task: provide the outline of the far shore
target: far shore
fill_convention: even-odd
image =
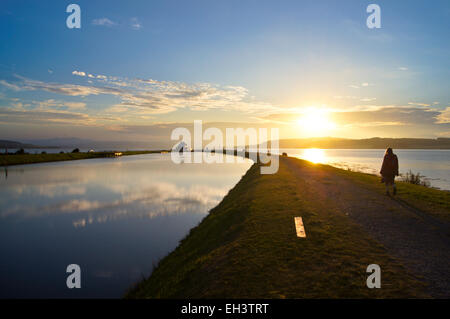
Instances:
[[[0,154],[0,166],[7,166],[29,164],[63,161],[80,160],[84,159],[101,158],[147,154],[160,153],[169,152],[166,150],[143,150],[141,151],[115,151],[93,152],[81,152],[59,153],[52,153],[30,154],[27,153],[23,154]]]

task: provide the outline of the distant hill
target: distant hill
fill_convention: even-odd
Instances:
[[[5,140],[0,140],[0,148],[8,148],[12,149],[29,148],[27,149],[34,148],[50,148],[52,147],[44,146],[40,146],[32,144],[27,143],[23,143],[15,141]]]
[[[52,146],[57,147],[80,147],[89,146],[95,143],[95,141],[90,140],[71,137],[67,138],[56,138],[44,139],[26,140],[22,142],[26,143],[44,145]]]
[[[378,138],[378,137],[366,139],[349,139],[326,137],[324,138],[289,139],[281,139],[279,142],[279,148],[313,148],[336,149],[384,149],[391,146],[394,149],[450,149],[450,138],[425,139],[419,138]]]
[[[123,150],[130,149],[162,149],[171,148],[171,144],[164,141],[108,141],[96,140],[84,139],[72,137],[65,137],[61,138],[39,139],[29,140],[25,140],[22,142],[27,143],[41,145],[47,145],[52,147],[63,148],[80,148],[100,150],[104,150],[119,149]]]

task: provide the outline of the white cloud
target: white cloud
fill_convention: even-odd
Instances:
[[[33,80],[17,75],[16,76],[19,80],[20,78],[21,82],[15,83],[6,83],[11,86],[17,87],[21,90],[29,91],[40,90],[58,94],[73,96],[83,96],[105,94],[115,95],[119,95],[123,92],[117,88],[94,86],[89,86],[70,84],[63,84]]]
[[[20,124],[29,123],[38,123],[47,124],[51,123],[58,124],[83,125],[90,125],[94,124],[94,120],[90,118],[87,114],[77,113],[61,110],[62,111],[54,110],[38,110],[20,109],[4,108],[0,110],[0,122],[5,123],[22,123]]]
[[[9,89],[16,91],[19,91],[21,89],[20,86],[16,85],[17,84],[10,83],[4,80],[0,80],[0,84],[8,88]]]
[[[39,101],[34,101],[34,103],[38,105],[41,110],[54,109],[58,109],[65,108],[69,109],[78,110],[85,109],[86,107],[86,103],[80,102],[73,102],[59,101],[52,99],[47,99],[49,100]]]
[[[441,124],[445,124],[450,123],[450,107],[446,107],[446,109],[442,110],[438,116],[436,117],[437,121],[437,123]]]
[[[82,76],[80,77],[85,77],[86,75],[86,73],[84,72],[75,70],[75,71],[72,72],[73,75]]]
[[[407,123],[395,121],[374,121],[372,122],[366,122],[362,123],[360,122],[356,122],[351,124],[347,124],[346,126],[359,127],[370,127],[389,126],[399,126],[408,125]]]
[[[94,80],[93,84],[83,85],[52,83],[29,79],[19,76],[15,76],[22,81],[12,83],[4,81],[4,85],[17,90],[39,90],[69,96],[110,95],[120,98],[120,103],[111,106],[105,112],[120,113],[126,112],[128,116],[142,117],[151,114],[169,113],[178,109],[188,108],[195,111],[215,109],[232,110],[251,113],[257,113],[279,109],[269,103],[260,102],[249,96],[246,88],[239,86],[224,86],[208,83],[199,83],[191,84],[179,82],[138,79],[129,80],[125,78],[91,75],[90,79]],[[84,72],[74,71],[78,74],[90,74]],[[72,104],[72,108],[77,106]]]
[[[431,106],[430,104],[422,103],[412,102],[408,102],[409,105],[413,105],[418,106],[427,107]]]
[[[355,85],[355,84],[348,85],[348,87],[356,89],[358,89],[362,87],[367,87],[371,85],[372,84],[370,84],[367,82],[363,82],[359,85]]]
[[[131,17],[130,24],[131,28],[135,30],[139,30],[143,27],[142,24],[138,18],[134,17],[132,19]]]
[[[398,70],[405,71],[409,70],[408,69],[407,67],[398,67]]]
[[[376,100],[376,98],[363,98],[359,100],[365,102],[370,102]]]
[[[93,25],[98,26],[112,27],[112,26],[116,25],[116,23],[107,18],[97,18],[99,19],[94,19],[92,22]]]

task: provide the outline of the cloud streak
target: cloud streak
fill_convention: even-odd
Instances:
[[[131,79],[100,75],[95,75],[82,71],[74,70],[72,74],[95,81],[91,84],[87,85],[53,83],[30,79],[16,75],[17,82],[0,81],[1,84],[10,89],[17,91],[35,91],[39,90],[62,95],[84,97],[92,95],[110,95],[120,99],[119,103],[111,105],[106,111],[113,113],[125,113],[137,116],[152,114],[159,114],[172,112],[178,109],[188,109],[198,111],[215,109],[234,110],[251,113],[278,109],[269,103],[255,101],[249,97],[248,90],[240,86],[224,86],[208,83],[197,83],[193,84],[169,81],[160,81],[152,79]],[[77,106],[72,104],[72,108]]]
[[[156,115],[169,113],[179,110],[199,111],[216,110],[235,111],[246,116],[245,120],[256,120],[256,124],[284,125],[292,126],[302,113],[302,107],[282,107],[254,99],[245,87],[233,85],[219,85],[211,83],[190,83],[137,78],[132,79],[101,74],[93,74],[80,70],[75,70],[71,73],[86,84],[75,84],[48,82],[30,79],[17,75],[13,81],[0,80],[0,84],[11,91],[43,91],[64,96],[83,99],[79,101],[65,101],[59,98],[50,98],[40,101],[11,100],[10,107],[0,109],[0,115],[3,119],[2,123],[49,123],[100,126],[107,130],[127,134],[144,134],[149,128],[146,124],[156,125]],[[450,122],[450,111],[428,103],[410,102],[406,105],[374,105],[368,103],[340,109],[327,108],[330,119],[340,127],[371,127],[416,125],[421,126],[426,125],[443,130]],[[108,96],[113,98],[99,110],[91,109],[85,98],[89,96]],[[374,102],[376,97],[352,96],[334,96],[334,99],[367,102]],[[367,82],[358,83],[358,88],[374,85]],[[158,122],[162,124],[171,124],[166,122]]]
[[[107,18],[100,18],[92,20],[92,24],[96,26],[112,27],[112,26],[116,25],[116,23]]]
[[[87,114],[70,112],[66,111],[46,110],[24,110],[8,108],[4,109],[0,109],[0,123],[6,124],[11,123],[22,123],[26,124],[39,123],[68,124],[77,125],[85,125],[94,122]]]
[[[135,30],[139,30],[142,29],[143,26],[139,19],[135,17],[134,17],[130,19],[130,24],[131,28]]]
[[[450,122],[450,107],[446,107],[436,118],[437,119],[437,123],[444,124],[449,124]]]

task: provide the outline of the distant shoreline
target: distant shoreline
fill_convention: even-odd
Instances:
[[[35,154],[31,153],[20,154],[10,153],[7,154],[0,152],[0,166],[6,166],[21,165],[41,163],[51,162],[66,161],[79,160],[97,158],[103,158],[116,157],[115,153],[120,153],[120,156],[125,156],[147,154],[154,154],[171,152],[171,150],[137,150],[135,151],[112,151],[90,152],[83,152],[45,153]],[[384,150],[384,148],[322,148],[320,149],[337,150]],[[428,148],[395,148],[399,150],[449,150],[450,148],[434,148],[436,149]],[[279,150],[288,149],[308,149],[307,147],[303,148],[297,147],[280,147]]]
[[[125,156],[147,154],[159,153],[168,152],[165,150],[155,150],[153,151],[119,151],[97,152],[86,152],[64,153],[55,153],[33,154],[8,154],[8,155],[0,153],[0,166],[7,166],[20,165],[41,163],[52,162],[64,161],[79,160],[97,158],[107,158],[121,156]]]
[[[278,139],[278,149],[289,148],[299,149],[310,148],[333,149],[385,149],[388,147],[395,149],[450,149],[450,138],[442,137],[433,139],[431,138],[385,138],[377,137],[361,139],[355,139],[328,137],[315,137],[311,138],[302,138]],[[111,145],[112,142],[92,141],[72,141],[70,144],[62,142],[56,146],[49,141],[44,140],[39,146],[33,143],[25,143],[14,141],[0,139],[0,153],[5,150],[20,149],[37,150],[50,149],[55,150],[59,149],[63,150],[72,149],[76,147],[86,149],[101,149],[105,150],[118,149],[146,149],[149,147],[133,145]],[[269,140],[268,145],[272,144]],[[164,146],[159,147],[164,148]],[[171,148],[171,146],[166,147]]]

